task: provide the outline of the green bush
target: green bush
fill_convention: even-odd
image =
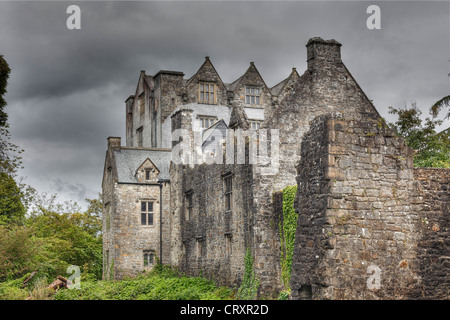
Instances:
[[[81,281],[81,289],[60,290],[54,297],[55,300],[216,300],[231,299],[233,293],[232,289],[217,287],[213,282],[201,277],[191,277],[181,276],[174,270],[167,266],[157,266],[153,271],[139,276],[133,279],[122,280],[118,281]]]

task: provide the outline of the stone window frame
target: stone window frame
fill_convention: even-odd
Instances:
[[[199,120],[201,129],[203,130],[207,129],[216,123],[218,120],[217,116],[205,115],[197,115],[197,119]],[[207,122],[210,124],[207,126],[203,125]]]
[[[193,190],[188,190],[190,191],[185,192],[185,215],[185,219],[186,221],[190,221],[192,219],[193,215],[193,206],[194,208],[193,199]]]
[[[198,86],[198,101],[199,103],[210,104],[217,104],[217,87],[216,83],[207,81],[199,81]],[[211,93],[213,96],[212,100],[211,98]],[[212,90],[211,91],[210,86],[212,86]],[[207,87],[209,89],[206,89],[206,85]],[[208,96],[208,98],[205,97]]]
[[[142,92],[138,97],[138,101],[139,113],[142,119],[143,115],[144,117],[145,111],[145,92]]]
[[[259,130],[263,122],[262,120],[250,119],[248,119],[248,123],[250,124],[250,129],[257,130]]]
[[[136,128],[137,142],[137,146],[139,147],[143,147],[143,126],[142,126],[137,129]]]
[[[203,238],[205,237],[196,237],[196,252],[197,258],[202,258],[204,254],[204,250],[203,248],[205,239]]]
[[[143,169],[144,173],[144,179],[145,181],[149,181],[151,180],[150,175],[150,174],[156,170],[155,168],[151,167],[146,167]]]
[[[153,199],[141,199],[139,200],[140,206],[140,221],[141,227],[154,227],[155,225],[155,200]],[[151,203],[152,205],[151,211],[149,211],[148,203]],[[143,224],[143,215],[145,215],[145,224]],[[145,205],[145,210],[143,210],[143,203],[147,203]],[[149,224],[149,217],[151,217],[151,224]]]
[[[249,105],[261,105],[261,98],[262,88],[259,86],[246,85],[245,88],[245,103]]]
[[[225,253],[227,257],[230,257],[232,254],[232,233],[229,232],[224,234],[225,238]]]
[[[230,173],[223,174],[222,176],[223,180],[224,202],[225,207],[225,211],[232,211],[233,209],[233,174],[229,172]]]
[[[143,262],[144,268],[147,267],[151,266],[155,264],[155,251],[153,250],[143,250]]]

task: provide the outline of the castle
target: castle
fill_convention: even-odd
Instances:
[[[135,94],[125,100],[126,130],[126,146],[122,146],[121,138],[109,136],[103,175],[103,269],[105,279],[118,279],[152,269],[157,261],[174,266],[189,275],[203,275],[220,285],[239,286],[243,277],[245,252],[249,249],[254,259],[254,269],[260,281],[259,296],[275,296],[282,288],[280,261],[281,254],[279,224],[283,217],[281,190],[287,186],[298,185],[295,208],[299,214],[294,247],[290,285],[292,299],[393,299],[448,298],[448,226],[450,169],[412,168],[413,151],[384,124],[380,115],[341,60],[341,43],[312,37],[307,44],[307,69],[301,76],[294,67],[287,78],[269,89],[252,61],[241,77],[231,83],[224,83],[208,57],[194,75],[185,80],[183,72],[162,70],[152,76],[141,71]]]

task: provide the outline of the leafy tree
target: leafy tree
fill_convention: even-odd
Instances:
[[[0,172],[0,225],[7,225],[14,224],[19,225],[23,224],[24,219],[26,211],[25,207],[22,203],[22,192],[12,177],[12,176],[6,173]]]
[[[6,102],[3,97],[6,92],[7,82],[8,81],[11,70],[8,64],[4,58],[3,55],[0,55],[0,126],[2,127],[6,125],[7,119],[7,115],[5,111],[4,110],[5,105],[6,107]]]
[[[70,265],[76,265],[82,267],[83,272],[92,274],[96,278],[101,278],[102,270],[102,248],[101,225],[102,225],[101,214],[102,207],[100,194],[98,199],[86,199],[89,205],[86,211],[81,211],[79,206],[75,203],[68,202],[64,204],[56,203],[56,195],[52,196],[48,199],[45,195],[36,201],[40,202],[36,205],[37,211],[32,212],[27,220],[27,225],[33,229],[33,235],[38,238],[45,239],[47,256],[47,261],[51,262],[43,269],[47,269],[50,274],[53,269],[54,272],[65,273],[65,269]]]
[[[414,157],[414,165],[418,167],[441,167],[450,168],[450,148],[449,129],[445,130],[440,133],[436,132],[436,127],[442,124],[443,120],[433,120],[427,117],[424,122],[420,117],[422,113],[417,107],[414,102],[410,108],[398,109],[389,106],[389,113],[397,115],[398,117],[397,121],[388,125],[400,136],[404,138],[408,146],[412,148],[415,152]]]
[[[442,109],[445,107],[449,107],[450,105],[450,95],[444,97],[438,101],[430,108],[430,113],[434,116],[432,117],[436,117],[440,111]],[[445,118],[446,119],[450,118],[450,108]]]
[[[16,145],[11,143],[10,140],[9,125],[7,121],[8,120],[8,116],[5,110],[7,104],[4,98],[5,93],[7,92],[6,88],[11,70],[8,64],[1,54],[0,57],[0,172],[4,172],[12,174],[22,165],[21,158],[18,154],[21,154],[23,151]]]

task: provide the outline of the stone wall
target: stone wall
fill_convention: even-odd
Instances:
[[[450,169],[428,168],[414,168],[414,176],[417,182],[417,200],[416,205],[419,209],[419,226],[420,236],[417,249],[419,272],[421,276],[421,286],[415,293],[414,298],[443,299],[450,299],[449,287],[450,253],[448,248],[450,239],[449,221],[450,217]]]
[[[293,299],[305,298],[322,299],[408,299],[420,283],[420,278],[416,256],[419,214],[411,206],[415,195],[412,162],[412,150],[407,147],[402,139],[397,137],[381,122],[360,119],[338,115],[317,117],[304,137],[301,148],[301,160],[298,166],[298,190],[296,206],[299,216],[291,281]]]

